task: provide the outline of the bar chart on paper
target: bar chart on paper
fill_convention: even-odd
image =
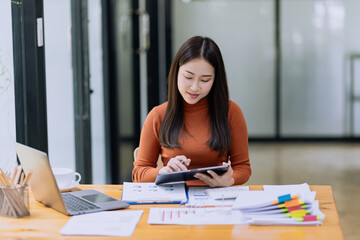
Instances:
[[[242,224],[244,223],[241,211],[234,211],[229,207],[220,207],[198,208],[186,208],[181,207],[179,208],[150,208],[150,211],[148,221],[149,224],[165,224],[188,225],[215,225]]]

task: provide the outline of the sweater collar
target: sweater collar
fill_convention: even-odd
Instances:
[[[199,111],[199,110],[208,108],[208,102],[207,97],[205,97],[198,102],[194,104],[188,104],[184,99],[183,101],[184,111],[187,112],[194,112]]]

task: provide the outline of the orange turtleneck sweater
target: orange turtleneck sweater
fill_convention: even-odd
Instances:
[[[160,146],[159,137],[159,130],[166,111],[167,102],[164,103],[152,109],[149,113],[143,126],[140,138],[139,150],[132,174],[132,178],[134,182],[154,182],[160,168],[156,168],[159,153],[165,166],[170,159],[178,155],[183,155],[192,160],[188,169],[222,165],[222,162],[227,162],[226,156],[219,157],[219,152],[211,150],[207,144],[210,134],[207,99],[205,98],[194,104],[187,104],[184,100],[184,116],[185,126],[190,134],[186,134],[179,139],[179,143],[183,148],[178,148],[170,149]],[[247,130],[245,120],[241,110],[237,104],[230,100],[229,103],[229,112],[228,116],[232,137],[232,145],[230,149],[230,158],[235,184],[244,184],[249,178],[251,174],[251,170],[248,151],[248,141]],[[191,186],[196,185],[207,185],[200,180],[187,181],[187,184]]]

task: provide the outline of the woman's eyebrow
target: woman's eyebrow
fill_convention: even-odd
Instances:
[[[211,75],[200,75],[203,77],[211,77],[214,75],[209,74]],[[195,75],[194,73],[188,70],[185,70],[185,72],[190,73],[190,74]]]

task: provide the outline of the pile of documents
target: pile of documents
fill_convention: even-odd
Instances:
[[[187,194],[188,200],[182,208],[150,208],[148,223],[153,224],[203,225],[220,224],[240,224],[263,225],[321,225],[325,217],[319,208],[319,202],[315,200],[316,192],[310,190],[309,184],[286,185],[264,185],[264,191],[249,191],[249,188],[244,186],[221,188],[189,187]],[[153,193],[148,192],[145,196],[149,199],[153,199],[154,203],[159,196]],[[173,191],[161,193],[163,199],[169,199]],[[142,196],[144,192],[149,186],[142,185]],[[131,184],[127,186],[135,187],[136,185]]]
[[[321,225],[325,217],[325,215],[319,210],[319,202],[315,200],[316,192],[311,192],[308,184],[295,185],[276,185],[272,186],[268,185],[264,185],[264,191],[257,191],[239,192],[232,208],[233,210],[241,211],[243,215],[242,215],[246,223],[254,225]]]

